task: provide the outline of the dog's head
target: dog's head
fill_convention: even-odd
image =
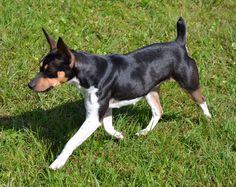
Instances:
[[[57,42],[57,44],[54,39],[48,35],[46,31],[43,29],[44,34],[50,46],[50,52],[44,57],[40,63],[40,72],[30,81],[28,85],[31,90],[38,92],[45,92],[56,86],[66,82],[72,78],[73,76],[73,71],[75,67],[76,62],[74,54],[72,52],[66,45],[60,37]]]

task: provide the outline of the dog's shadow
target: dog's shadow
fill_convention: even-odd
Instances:
[[[71,102],[57,106],[51,109],[47,110],[40,109],[36,109],[14,116],[0,116],[0,129],[7,130],[12,129],[16,131],[23,130],[27,129],[33,132],[40,139],[49,144],[52,152],[58,152],[58,148],[60,150],[73,134],[82,124],[85,118],[85,111],[83,103],[83,99],[79,101]]]
[[[50,149],[53,153],[57,154],[59,150],[61,150],[69,139],[79,128],[85,120],[85,110],[83,100],[72,102],[57,106],[51,109],[47,110],[40,109],[36,109],[14,116],[0,116],[0,128],[3,130],[7,130],[11,129],[16,131],[21,130],[27,129],[35,133],[38,138],[50,145]],[[148,112],[149,108],[144,106],[143,108],[137,107],[128,106],[117,110],[115,110],[113,114],[114,118],[119,115],[132,116],[130,117],[136,116],[141,112],[151,116],[151,112]],[[164,116],[164,120],[171,118],[175,118],[178,116],[171,116],[167,115],[169,116]]]

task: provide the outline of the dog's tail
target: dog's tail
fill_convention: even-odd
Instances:
[[[177,23],[177,35],[176,42],[180,44],[182,46],[184,46],[186,43],[186,25],[184,20],[183,17],[180,17]]]

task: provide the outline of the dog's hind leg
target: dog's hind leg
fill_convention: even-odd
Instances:
[[[188,57],[182,64],[179,69],[175,69],[175,76],[173,77],[179,84],[202,109],[204,114],[208,117],[211,117],[211,115],[209,111],[204,97],[201,92],[199,82],[199,77],[197,68],[196,63],[192,58]]]
[[[194,91],[189,91],[189,93],[191,97],[201,108],[204,114],[205,115],[210,118],[211,118],[211,115],[208,109],[205,99],[201,93],[200,87],[199,89],[197,89]]]
[[[136,133],[136,135],[145,135],[155,127],[161,117],[163,113],[163,111],[160,103],[159,94],[157,90],[149,92],[145,97],[146,100],[150,107],[152,111],[152,117],[147,127]]]
[[[122,139],[124,138],[121,132],[119,132],[115,130],[113,125],[112,124],[112,110],[113,109],[109,108],[106,113],[103,119],[103,125],[105,130],[108,134],[117,138],[118,139]]]

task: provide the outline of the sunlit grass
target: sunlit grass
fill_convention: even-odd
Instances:
[[[10,1],[2,0],[0,4],[0,71],[0,186],[132,186],[236,186],[236,163],[236,78],[236,52],[235,48],[236,38],[236,17],[234,11],[236,5],[234,1],[155,1],[144,0],[134,1],[32,1],[28,0]],[[158,125],[151,133],[144,137],[135,137],[136,132],[147,125],[151,117],[151,113],[144,100],[137,105],[123,108],[114,112],[114,126],[125,134],[125,139],[118,142],[105,133],[102,128],[98,129],[91,138],[76,150],[62,170],[52,171],[48,169],[49,164],[53,161],[68,140],[76,131],[84,119],[85,112],[82,97],[74,87],[66,84],[59,87],[46,94],[37,94],[30,91],[27,87],[28,81],[35,75],[39,68],[39,61],[48,51],[48,46],[41,30],[42,26],[56,38],[61,36],[71,48],[99,54],[118,53],[126,53],[139,47],[156,42],[174,40],[176,36],[176,22],[180,15],[184,17],[188,27],[187,45],[191,55],[197,62],[199,69],[202,88],[213,116],[212,120],[207,120],[200,110],[174,82],[165,83],[161,89],[161,101],[164,111],[164,115]]]

